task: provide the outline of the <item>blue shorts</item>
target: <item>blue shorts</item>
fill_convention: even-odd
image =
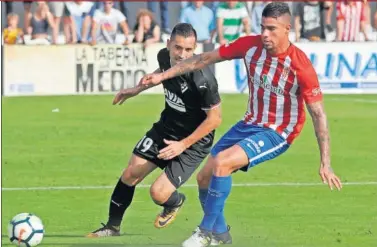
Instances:
[[[224,150],[229,148],[236,144],[240,146],[244,150],[247,155],[249,159],[249,164],[245,164],[245,166],[240,170],[247,171],[251,167],[263,162],[274,158],[285,152],[290,146],[282,136],[273,130],[268,128],[261,127],[254,125],[246,124],[242,121],[240,121],[236,124],[225,134],[220,139],[211,150],[211,155],[214,157],[219,153]]]

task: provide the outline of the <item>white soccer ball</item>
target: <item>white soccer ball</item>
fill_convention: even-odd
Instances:
[[[8,225],[8,236],[11,242],[18,246],[29,247],[36,246],[41,243],[44,235],[44,227],[41,220],[36,216],[32,214],[28,213],[22,213],[17,215],[12,219]]]

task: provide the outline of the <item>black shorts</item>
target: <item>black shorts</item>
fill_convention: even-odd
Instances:
[[[178,141],[154,127],[145,134],[145,135],[136,145],[133,151],[134,154],[153,163],[160,168],[164,170],[168,178],[175,187],[178,188],[186,182],[200,165],[201,163],[209,153],[212,143],[212,139],[207,140],[208,143],[197,143],[191,146],[178,156],[170,160],[164,160],[157,157],[160,150],[167,146],[164,142],[163,139]]]

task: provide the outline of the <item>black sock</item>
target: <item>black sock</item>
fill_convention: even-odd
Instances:
[[[119,227],[121,223],[124,214],[126,210],[130,205],[134,196],[135,186],[129,186],[126,184],[124,184],[120,178],[115,188],[111,197],[110,205],[109,210],[109,219],[107,224],[112,226]]]
[[[181,201],[181,194],[180,194],[176,191],[174,191],[169,198],[165,203],[161,204],[161,206],[166,207],[174,207],[178,206]]]

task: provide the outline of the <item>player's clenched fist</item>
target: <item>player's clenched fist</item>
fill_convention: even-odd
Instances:
[[[160,84],[163,79],[162,77],[162,73],[154,73],[150,74],[147,74],[141,78],[140,83],[139,81],[139,86],[152,85],[156,85]]]

